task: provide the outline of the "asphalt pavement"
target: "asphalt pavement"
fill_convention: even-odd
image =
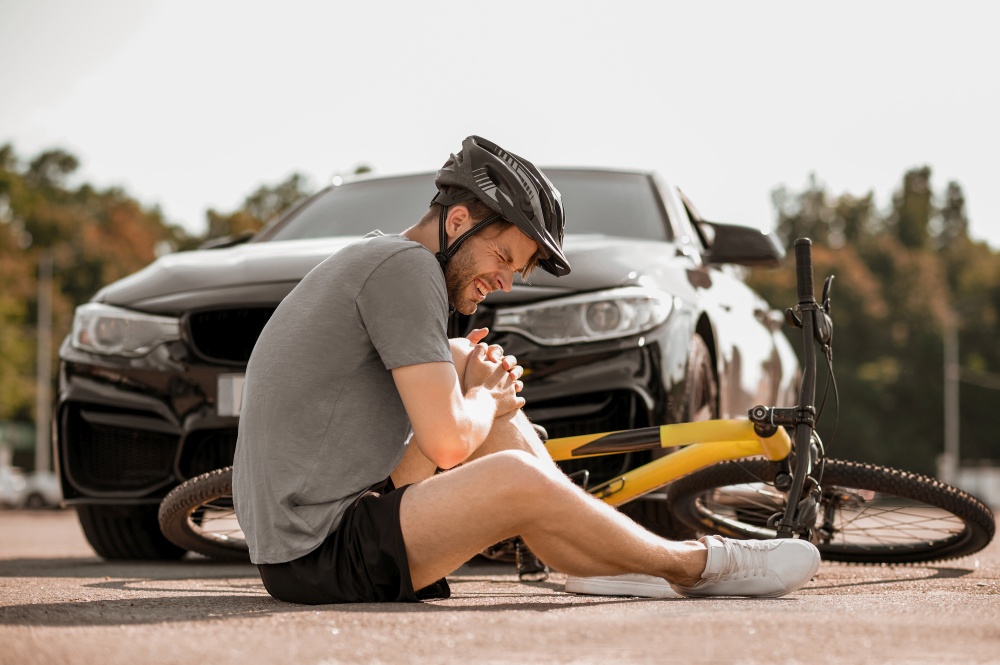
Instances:
[[[0,511],[0,665],[30,665],[38,663],[183,664],[485,663],[804,663],[1000,663],[1000,546],[995,542],[978,555],[929,565],[869,567],[824,563],[812,583],[794,595],[779,599],[697,599],[661,600],[576,596],[561,592],[561,575],[539,584],[520,584],[511,566],[494,564],[466,566],[450,578],[453,597],[427,603],[300,606],[273,601],[265,592],[253,566],[215,563],[195,556],[172,563],[105,562],[95,556],[85,540],[72,510],[56,511]]]

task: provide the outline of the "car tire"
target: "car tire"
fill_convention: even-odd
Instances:
[[[719,415],[718,398],[718,383],[713,365],[711,353],[707,344],[700,335],[695,335],[691,341],[685,379],[685,401],[682,422],[691,422],[715,419]]]
[[[163,536],[157,519],[158,505],[122,506],[82,505],[77,507],[78,517],[85,536],[92,547],[101,558],[112,560],[177,560],[185,554],[185,550],[176,546]]]
[[[683,422],[718,418],[718,385],[709,348],[701,335],[695,335],[692,339],[689,352],[685,377],[683,416]],[[694,538],[696,534],[694,530],[673,516],[670,510],[665,496],[653,498],[641,498],[621,507],[621,511],[648,530],[662,537],[674,540],[685,540]]]

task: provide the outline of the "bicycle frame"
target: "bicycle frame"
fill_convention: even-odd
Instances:
[[[665,449],[681,447],[675,451],[592,488],[588,488],[589,492],[608,503],[617,506],[657,489],[682,476],[718,462],[762,455],[773,462],[785,459],[791,451],[791,440],[784,428],[778,428],[771,436],[763,437],[757,434],[754,423],[748,420],[711,420],[691,423],[682,423],[632,430],[557,438],[546,441],[546,448],[554,460],[558,461],[661,448]]]

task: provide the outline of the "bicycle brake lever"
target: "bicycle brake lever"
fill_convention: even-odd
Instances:
[[[821,298],[822,308],[825,313],[829,314],[830,310],[830,296],[834,275],[829,275],[825,280]]]
[[[798,328],[802,328],[802,321],[792,308],[786,308],[784,313],[786,322],[790,327]]]

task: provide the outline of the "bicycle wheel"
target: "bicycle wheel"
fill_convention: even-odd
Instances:
[[[822,478],[822,496],[815,525],[809,534],[825,560],[872,564],[921,562],[961,557],[979,551],[991,541],[995,530],[994,515],[983,503],[970,494],[932,478],[900,470],[868,464],[827,459]],[[777,532],[767,524],[773,514],[784,511],[785,495],[772,484],[780,465],[761,459],[751,459],[717,464],[678,480],[669,488],[671,508],[679,519],[701,532],[714,533],[737,538],[775,538]]]
[[[225,467],[194,477],[173,489],[162,501],[158,515],[160,527],[165,537],[179,547],[221,560],[245,562],[250,561],[247,543],[236,519],[232,498],[232,467]]]

